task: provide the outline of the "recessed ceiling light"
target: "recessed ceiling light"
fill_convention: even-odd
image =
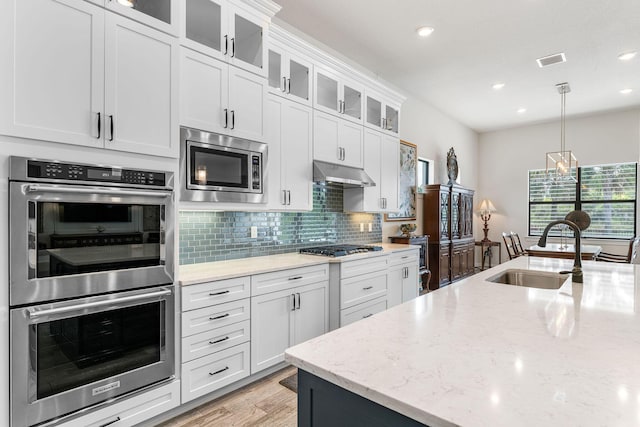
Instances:
[[[528,110],[525,108],[519,108],[517,111],[518,114],[522,114],[526,112]]]
[[[638,52],[634,51],[629,51],[631,52],[627,52],[619,54],[618,57],[619,60],[626,61],[630,60],[636,56]]]
[[[493,83],[492,88],[495,90],[499,90],[503,88],[504,88],[505,84],[506,83],[498,82],[494,84]]]
[[[557,53],[540,58],[536,59],[537,62],[539,67],[541,68],[545,67],[559,63],[562,63],[567,61],[564,53]]]
[[[630,88],[627,88],[620,90],[620,93],[624,95],[626,95],[632,93],[633,90]]]
[[[434,28],[432,27],[424,26],[426,27],[421,27],[416,30],[419,36],[423,37],[427,37],[431,35],[434,31]]]

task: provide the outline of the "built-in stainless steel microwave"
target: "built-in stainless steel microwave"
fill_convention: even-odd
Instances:
[[[266,202],[265,187],[265,173],[267,154],[267,145],[259,142],[182,127],[181,132],[181,185],[180,198],[184,201],[260,203]]]

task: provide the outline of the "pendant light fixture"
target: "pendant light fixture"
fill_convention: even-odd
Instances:
[[[561,122],[560,151],[546,153],[546,174],[550,181],[567,180],[572,180],[577,182],[576,174],[577,174],[578,163],[576,157],[571,151],[566,149],[565,133],[566,123],[565,125],[566,111],[566,94],[572,90],[567,82],[556,84],[556,87],[561,96]]]

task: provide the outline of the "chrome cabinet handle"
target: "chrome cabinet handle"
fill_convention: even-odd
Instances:
[[[209,375],[212,376],[213,376],[223,372],[229,369],[228,365],[227,367],[224,368],[217,371],[211,373],[210,371]]]
[[[53,193],[76,194],[101,194],[117,196],[136,196],[162,198],[168,197],[173,193],[164,191],[148,191],[134,190],[102,188],[89,187],[85,188],[78,187],[80,188],[59,187],[54,185],[40,184],[31,184],[23,186],[25,193]]]
[[[101,137],[101,114],[99,111],[97,114],[98,118],[97,125],[97,139],[100,139]]]
[[[290,296],[292,297],[292,306],[291,311],[295,311],[296,309],[296,299],[295,294],[291,294]]]
[[[364,318],[362,319],[370,317],[374,314],[372,313],[368,313],[370,314],[365,315],[361,318]]]
[[[113,115],[111,115],[109,116],[110,120],[110,136],[109,141],[113,141],[114,137],[114,122]]]
[[[363,287],[363,290],[369,290],[373,288],[373,286],[366,286],[368,287]]]
[[[342,148],[340,147],[338,147],[338,160],[342,160]]]
[[[283,86],[282,84],[281,89],[282,92],[286,92],[286,77],[283,76],[282,78],[283,82]]]
[[[228,109],[225,108],[224,111],[224,126],[222,126],[226,129],[228,126]]]
[[[287,93],[291,93],[290,89],[291,85],[291,79],[289,79],[291,78],[287,79]]]
[[[291,194],[290,190],[287,190],[287,205],[291,205]]]
[[[226,35],[224,36],[225,44],[224,55],[227,55],[228,53],[228,35]]]
[[[296,280],[298,280],[304,277],[302,276],[296,276],[288,278],[289,281]]]
[[[224,337],[224,338],[212,341],[209,341],[209,344],[213,345],[227,340],[231,337],[228,336]]]
[[[227,317],[231,316],[229,315],[231,314],[227,313],[226,314],[213,317],[209,317],[209,320],[216,320],[221,319]]]
[[[232,44],[231,53],[231,57],[235,57],[235,37],[233,38],[231,38],[231,46]]]
[[[297,305],[296,309],[298,309],[299,311],[301,304],[301,300],[300,293],[296,293],[297,297]]]
[[[231,128],[229,129],[234,129],[235,127],[235,110],[231,110]]]
[[[216,296],[230,293],[230,290],[226,290],[224,291],[213,293],[209,293],[210,296]]]
[[[283,194],[282,203],[280,204],[285,205],[286,205],[286,190],[282,190],[282,196]]]

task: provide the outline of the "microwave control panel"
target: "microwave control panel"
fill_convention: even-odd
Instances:
[[[257,155],[252,155],[252,190],[261,190],[261,156]]]
[[[105,183],[103,182],[158,187],[165,187],[166,183],[166,177],[164,172],[158,172],[137,170],[75,164],[29,160],[27,167],[27,177],[32,178],[72,181],[97,182]]]

